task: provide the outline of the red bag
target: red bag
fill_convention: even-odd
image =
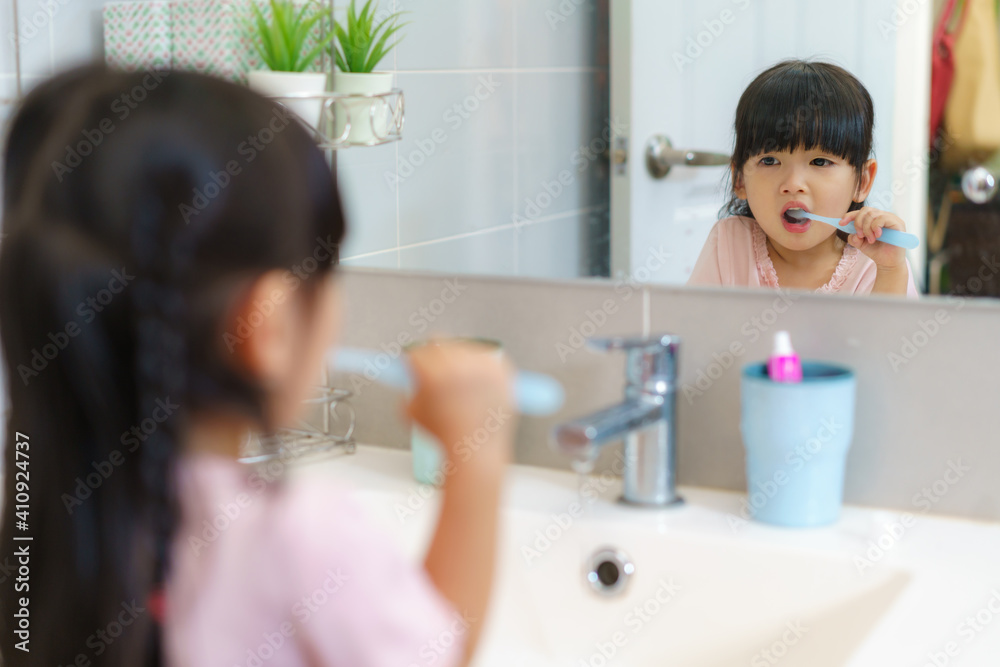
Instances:
[[[946,4],[935,28],[932,47],[931,95],[930,110],[930,146],[933,151],[937,132],[940,126],[954,76],[954,61],[953,52],[955,37],[961,28],[968,2],[963,2],[962,13],[954,30],[950,32],[946,29],[953,16],[956,0],[946,0]]]

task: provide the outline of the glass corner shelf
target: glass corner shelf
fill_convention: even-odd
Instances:
[[[395,88],[386,93],[354,94],[330,92],[311,93],[307,92],[266,95],[298,113],[301,122],[312,132],[319,147],[326,150],[338,150],[350,147],[375,146],[401,140],[404,121],[404,96],[402,90]],[[319,121],[314,124],[307,119],[315,118]]]

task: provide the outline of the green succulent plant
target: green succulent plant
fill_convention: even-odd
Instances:
[[[271,18],[270,23],[255,2],[251,2],[252,20],[244,20],[252,41],[266,66],[274,72],[301,72],[306,70],[335,37],[332,30],[325,34],[314,47],[305,53],[305,43],[312,33],[316,25],[328,18],[332,24],[332,15],[329,8],[314,0],[299,7],[290,0],[270,0]]]
[[[356,11],[355,0],[350,0],[347,11],[347,20],[346,27],[335,21],[334,26],[337,42],[335,56],[336,64],[342,72],[359,73],[368,73],[373,71],[378,64],[391,49],[398,44],[401,38],[387,45],[388,39],[406,24],[397,23],[398,17],[406,12],[394,12],[379,23],[375,24],[375,11],[371,8],[372,0],[367,0],[360,13]]]

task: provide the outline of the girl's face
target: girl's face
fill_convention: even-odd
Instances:
[[[865,164],[861,185],[857,184],[856,169],[843,158],[826,152],[818,146],[808,150],[800,147],[792,151],[775,151],[760,153],[747,160],[740,175],[734,179],[736,196],[747,200],[756,220],[772,241],[789,250],[805,250],[815,247],[836,233],[836,229],[829,225],[809,220],[799,222],[784,213],[788,208],[797,207],[819,215],[841,218],[846,214],[852,201],[863,201],[871,188],[877,167],[875,160],[870,160]]]

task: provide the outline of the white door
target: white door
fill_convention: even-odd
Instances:
[[[666,136],[675,148],[728,155],[732,150],[735,109],[740,95],[754,77],[769,66],[788,58],[822,59],[843,66],[859,78],[872,95],[876,111],[874,148],[879,167],[869,204],[899,214],[911,230],[923,239],[925,220],[931,2],[898,3],[891,0],[611,0],[611,115],[622,132],[616,138],[611,193],[611,263],[613,276],[629,275],[641,281],[684,284],[693,267],[701,248],[727,197],[723,187],[726,166],[675,166],[661,180],[647,170],[645,151],[652,136]],[[909,256],[919,285],[923,276],[923,244]]]

